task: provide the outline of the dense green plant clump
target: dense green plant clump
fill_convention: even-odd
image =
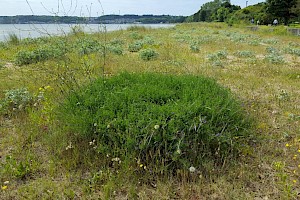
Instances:
[[[198,169],[208,159],[217,164],[222,162],[227,158],[236,156],[240,145],[244,145],[245,139],[249,136],[250,120],[245,115],[240,105],[227,89],[220,86],[213,80],[200,76],[183,75],[177,76],[153,74],[131,74],[125,73],[108,79],[100,79],[71,95],[67,99],[60,109],[58,117],[67,127],[72,135],[76,140],[89,142],[98,154],[94,154],[111,163],[111,158],[133,166],[146,166],[144,169],[151,173],[171,173],[177,170],[187,170],[192,166]]]
[[[85,37],[86,38],[81,38],[76,41],[75,47],[80,55],[84,55],[92,53],[97,52],[103,48],[99,42],[100,41],[98,41],[94,39]]]
[[[140,51],[143,47],[143,43],[141,41],[137,41],[131,44],[129,44],[128,49],[128,51],[132,52],[136,52]]]
[[[139,53],[141,59],[145,61],[148,61],[156,59],[159,55],[154,49],[145,49],[141,51],[140,54]]]
[[[41,100],[42,96],[41,95],[37,95],[35,96],[29,92],[26,88],[19,88],[17,89],[12,89],[5,92],[5,97],[2,99],[0,99],[0,114],[6,114],[19,111],[23,111],[27,109],[28,107]]]
[[[17,53],[15,57],[15,63],[18,65],[26,65],[39,62],[44,61],[55,58],[59,58],[63,56],[65,54],[64,50],[58,47],[44,46],[32,51],[26,50],[22,50]]]

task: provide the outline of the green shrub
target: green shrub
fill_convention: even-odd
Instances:
[[[25,110],[28,106],[32,104],[33,100],[33,97],[26,88],[21,88],[19,89],[14,89],[6,91],[4,99],[0,100],[0,113],[6,113],[14,111],[18,111]]]
[[[274,44],[272,45],[279,43],[279,40],[274,38],[269,38],[271,39],[267,39],[263,40],[263,43],[270,44]]]
[[[15,63],[18,65],[26,65],[43,61],[54,58],[58,58],[62,57],[65,53],[65,51],[55,46],[43,46],[33,51],[23,50],[19,51],[15,56]]]
[[[288,47],[284,49],[285,52],[292,55],[300,56],[300,48],[294,48]]]
[[[244,51],[239,51],[235,52],[235,55],[239,57],[246,58],[256,57],[255,56],[255,55],[252,51],[248,51],[246,50]]]
[[[100,43],[96,40],[91,38],[85,37],[86,38],[78,39],[75,44],[75,48],[78,52],[81,55],[85,55],[90,54],[96,52],[97,52],[102,49],[102,47]]]
[[[265,59],[266,61],[273,64],[281,64],[285,62],[284,57],[276,53],[271,53],[267,55],[266,54]]]
[[[149,36],[145,36],[147,37],[144,37],[143,41],[142,39],[143,44],[150,45],[154,45],[155,44],[155,40],[151,37]]]
[[[209,60],[213,62],[217,60],[226,59],[228,54],[226,50],[222,50],[218,51],[212,54],[208,54],[207,56],[208,60]]]
[[[156,59],[159,55],[155,50],[151,49],[145,49],[141,51],[140,54],[140,58],[145,61],[148,61]]]
[[[131,34],[130,32],[130,36],[129,34],[130,38],[137,40],[140,39],[143,39],[143,35],[142,35],[137,32],[132,32]]]
[[[11,156],[7,156],[4,163],[0,163],[1,168],[0,173],[0,175],[6,176],[4,175],[10,175],[19,179],[23,179],[27,177],[32,171],[31,166],[31,162],[30,160],[22,161],[18,161],[12,157]]]
[[[280,52],[278,49],[271,46],[270,46],[266,48],[266,51],[271,54],[279,54]]]
[[[138,52],[143,48],[143,44],[142,41],[137,41],[132,44],[129,44],[128,49],[128,51],[133,52]]]
[[[206,77],[186,75],[178,76],[154,74],[132,74],[125,73],[108,79],[100,79],[67,97],[63,105],[58,108],[58,119],[66,125],[67,132],[73,134],[66,136],[82,142],[90,143],[97,153],[93,155],[110,167],[112,162],[131,166],[131,168],[146,166],[142,169],[152,173],[172,173],[179,169],[187,170],[192,166],[198,169],[202,166],[204,161],[208,159],[218,164],[222,163],[226,158],[235,156],[240,145],[244,145],[245,139],[249,136],[250,121],[243,111],[239,103],[228,90],[220,86],[214,81]]]
[[[190,50],[195,53],[199,53],[200,51],[200,50],[199,46],[195,43],[194,43],[190,45]]]
[[[118,39],[112,39],[114,40],[110,41],[110,45],[117,46],[115,45],[120,46],[121,46],[125,43],[124,40]]]
[[[29,64],[39,62],[36,59],[36,57],[33,51],[22,50],[18,52],[15,57],[15,63],[18,65],[27,65]]]
[[[123,53],[123,48],[121,46],[117,45],[110,45],[109,47],[108,45],[108,50],[112,53],[118,55],[123,55],[124,51]]]

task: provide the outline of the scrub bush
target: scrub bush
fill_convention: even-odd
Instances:
[[[175,170],[187,170],[192,166],[197,169],[202,167],[206,159],[222,165],[226,158],[234,158],[237,154],[240,146],[245,144],[245,139],[249,137],[251,121],[245,114],[240,104],[232,95],[229,90],[222,87],[213,80],[200,76],[183,75],[179,76],[152,74],[131,74],[125,73],[108,79],[100,79],[70,95],[58,109],[58,118],[64,125],[66,132],[73,133],[66,138],[76,138],[75,141],[90,143],[97,153],[92,154],[102,161],[106,161],[106,167],[111,166],[110,162],[117,162],[121,165],[128,165],[132,168],[143,166],[143,170],[156,174],[177,172]],[[77,145],[72,143],[72,147]]]
[[[151,49],[145,49],[141,51],[140,54],[140,58],[145,61],[148,61],[156,59],[159,55],[155,50]]]
[[[20,65],[26,65],[34,63],[36,63],[48,60],[62,57],[65,53],[66,52],[62,49],[58,47],[54,46],[44,46],[42,47],[41,47],[32,51],[26,50],[22,50],[18,52],[15,56],[15,64]]]

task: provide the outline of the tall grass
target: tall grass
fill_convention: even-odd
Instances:
[[[13,45],[18,45],[20,43],[20,39],[19,38],[16,34],[12,33],[9,33],[8,36],[7,40],[6,38],[7,42],[8,43],[9,43]]]

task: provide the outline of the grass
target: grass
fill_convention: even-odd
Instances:
[[[253,33],[243,27],[228,27],[224,24],[194,23],[179,25],[171,29],[153,29],[133,27],[126,30],[107,33],[84,34],[79,31],[66,37],[59,37],[21,40],[16,43],[6,42],[0,44],[0,100],[6,102],[0,117],[0,196],[6,199],[61,199],[65,198],[98,199],[264,199],[299,199],[300,152],[299,119],[300,114],[299,101],[299,38],[288,34],[279,26],[271,32],[266,26]],[[99,135],[107,130],[107,120],[104,127],[98,127],[104,119],[120,123],[118,130],[127,130],[119,127],[128,127],[133,130],[139,126],[120,126],[124,123],[133,124],[130,118],[137,123],[151,122],[149,130],[145,129],[144,134],[157,130],[154,125],[164,126],[161,122],[165,113],[177,111],[182,107],[182,114],[190,109],[190,102],[178,107],[174,104],[166,104],[166,111],[160,106],[154,109],[164,111],[154,116],[161,116],[160,121],[138,120],[143,117],[143,112],[134,111],[137,115],[123,114],[131,117],[124,121],[111,118],[111,109],[104,118],[95,108],[90,117],[80,113],[80,127],[72,116],[72,112],[83,113],[86,108],[70,109],[58,118],[55,111],[61,106],[69,107],[62,103],[76,91],[86,99],[84,106],[90,105],[95,99],[88,89],[93,86],[96,91],[112,81],[117,81],[117,75],[124,71],[130,74],[152,74],[154,79],[144,79],[146,84],[153,83],[147,87],[129,88],[137,94],[141,89],[143,94],[171,95],[174,100],[174,93],[166,88],[170,76],[181,83],[190,81],[197,83],[194,77],[204,77],[209,80],[214,79],[216,84],[230,93],[242,106],[243,114],[255,119],[251,138],[245,146],[240,147],[238,156],[233,159],[223,159],[222,165],[217,165],[211,157],[203,157],[200,168],[193,163],[186,166],[185,171],[177,170],[175,174],[162,176],[146,173],[151,164],[145,164],[145,160],[133,158],[135,154],[132,147],[132,160],[126,161],[123,154],[113,154],[107,147],[106,165],[102,165],[105,157],[95,156],[95,151],[103,151],[96,147],[99,141],[93,134]],[[24,51],[37,53],[39,49],[59,49],[63,46],[61,57],[39,60],[19,66],[14,64],[18,53]],[[117,108],[128,98],[122,94],[122,87],[111,87],[108,94],[116,101],[106,101],[109,108]],[[142,60],[139,53],[149,49],[154,50],[158,56],[148,61]],[[19,100],[27,96],[30,100],[26,102],[25,109],[15,110],[20,107],[10,103],[14,99]],[[137,43],[141,44],[141,49],[130,51],[129,46]],[[189,173],[191,164],[197,169],[196,173]],[[93,133],[86,139],[82,139],[82,133]],[[185,119],[191,119],[186,112]],[[193,98],[200,100],[202,95]],[[238,121],[234,118],[229,124]],[[102,105],[94,104],[97,109]],[[210,96],[214,93],[204,92]],[[112,136],[117,132],[111,131]],[[209,86],[206,90],[211,91]],[[154,77],[165,77],[158,79]]]
[[[74,134],[66,134],[65,138],[74,144],[71,140],[78,140],[90,145],[87,149],[81,148],[82,151],[91,151],[97,154],[97,159],[101,160],[101,167],[109,166],[113,163],[118,163],[119,167],[130,168],[137,171],[142,167],[144,175],[150,173],[153,177],[162,174],[172,175],[179,171],[188,172],[190,167],[200,169],[205,165],[205,161],[210,160],[216,167],[229,159],[236,158],[238,152],[242,150],[241,146],[246,144],[251,132],[251,122],[243,112],[239,104],[232,96],[227,89],[222,88],[212,80],[202,77],[190,76],[170,76],[154,74],[145,74],[141,75],[125,73],[108,79],[104,83],[102,78],[85,87],[68,97],[66,101],[59,109],[59,119],[66,124],[68,131]],[[72,148],[70,144],[68,150]]]

